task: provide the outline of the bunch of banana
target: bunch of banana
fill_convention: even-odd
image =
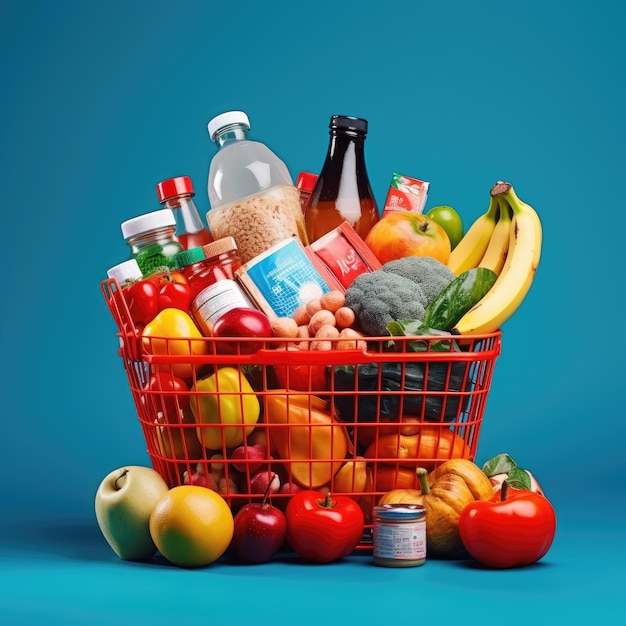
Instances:
[[[448,265],[457,275],[473,267],[488,267],[498,274],[498,278],[488,293],[459,320],[454,331],[463,334],[479,334],[494,332],[516,311],[530,289],[540,260],[542,240],[542,226],[536,211],[530,206],[519,199],[510,183],[498,182],[490,190],[490,204],[487,212],[476,220],[458,245],[452,252]]]

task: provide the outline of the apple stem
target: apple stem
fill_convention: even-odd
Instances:
[[[126,476],[129,470],[128,469],[124,469],[122,473],[116,478],[114,483],[116,490],[121,490],[123,486],[126,481]],[[117,481],[121,481],[119,480],[123,479],[121,483],[121,484]]]
[[[262,502],[262,506],[266,506],[269,496],[273,481],[277,475],[274,471],[269,482],[266,488]]]

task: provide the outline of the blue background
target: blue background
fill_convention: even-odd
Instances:
[[[620,566],[626,556],[624,525],[624,440],[621,267],[626,213],[623,200],[625,51],[622,10],[613,2],[388,2],[275,2],[5,1],[0,2],[0,175],[5,273],[1,312],[2,390],[0,545],[0,617],[4,623],[97,623],[227,618],[240,624],[247,609],[258,622],[293,623],[295,616],[316,614],[333,623],[367,623],[376,615],[448,623],[480,623],[499,613],[515,624],[559,614],[578,624],[625,608]],[[210,117],[235,107],[251,117],[253,137],[271,145],[295,176],[299,170],[320,171],[328,142],[328,119],[334,113],[369,119],[366,160],[375,195],[382,204],[394,170],[432,183],[427,207],[449,203],[461,213],[467,226],[487,208],[489,187],[500,178],[512,182],[520,197],[537,208],[544,226],[544,250],[536,280],[523,305],[506,324],[478,450],[477,463],[505,451],[536,474],[557,510],[559,526],[553,548],[540,564],[521,570],[491,573],[463,563],[428,560],[425,567],[399,571],[371,567],[369,558],[358,555],[333,566],[317,568],[283,561],[251,569],[220,564],[193,573],[160,564],[127,564],[118,560],[100,535],[92,508],[99,480],[121,464],[149,464],[114,335],[115,326],[98,288],[107,268],[128,257],[120,222],[158,207],[155,183],[184,173],[193,179],[202,216],[209,209],[205,180],[214,148],[205,129]]]

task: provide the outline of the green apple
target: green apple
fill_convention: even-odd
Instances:
[[[95,508],[96,516],[101,532],[115,553],[123,560],[135,561],[146,560],[152,557],[156,551],[156,547],[150,535],[149,524],[150,515],[157,502],[170,489],[159,473],[149,467],[128,465],[110,472],[101,482],[95,495]]]
[[[450,206],[446,205],[440,205],[430,209],[426,214],[429,218],[439,224],[447,232],[451,245],[451,249],[455,248],[463,237],[464,229],[462,219],[458,212]]]

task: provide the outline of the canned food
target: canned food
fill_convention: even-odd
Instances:
[[[373,558],[376,565],[391,567],[410,567],[422,565],[425,561],[426,555],[426,510],[424,506],[416,504],[383,504],[374,508],[373,531]]]

